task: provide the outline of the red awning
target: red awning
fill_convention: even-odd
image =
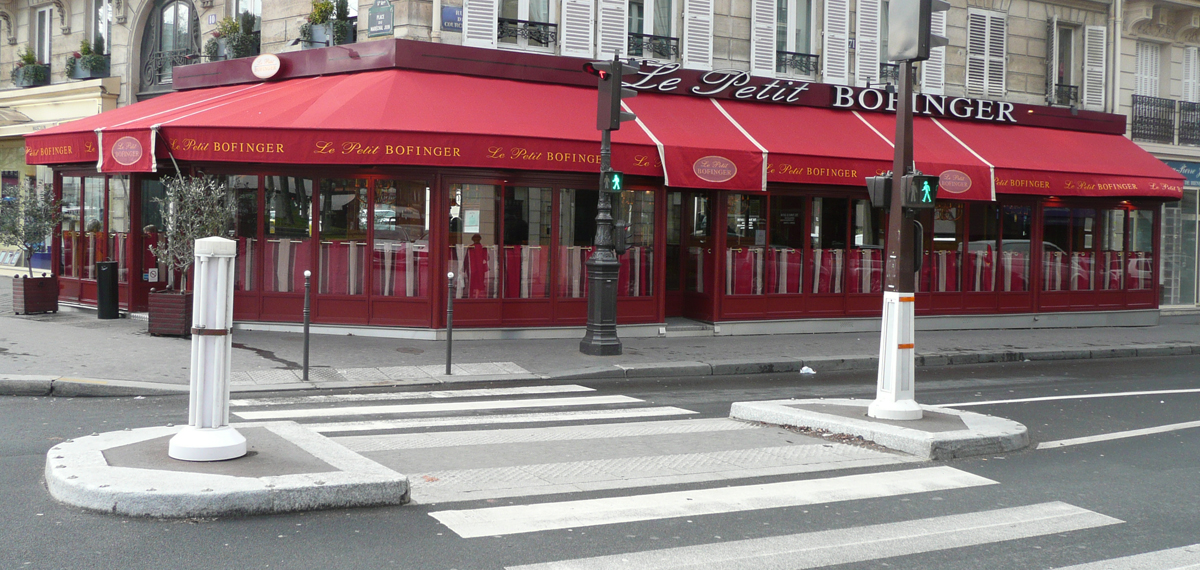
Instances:
[[[149,171],[169,153],[180,161],[304,164],[419,165],[587,172],[599,172],[599,132],[595,128],[596,93],[594,89],[393,69],[307,78],[244,86],[177,92],[27,136],[31,165],[103,160],[102,172]],[[639,128],[625,128],[613,134],[613,167],[635,175],[662,176],[657,147]],[[51,149],[69,147],[58,153]]]
[[[991,183],[992,173],[988,165],[971,150],[958,142],[934,120],[926,117],[913,117],[913,154],[917,169],[926,174],[942,176],[945,182],[938,194],[958,199],[992,201],[996,197]],[[896,115],[875,113],[858,113],[859,117],[889,140],[895,139]]]

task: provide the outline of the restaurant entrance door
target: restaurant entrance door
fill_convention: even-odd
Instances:
[[[667,197],[667,241],[665,266],[666,274],[666,317],[676,316],[705,321],[713,321],[715,288],[714,273],[715,265],[714,261],[715,235],[713,231],[714,201],[710,191],[669,191]]]

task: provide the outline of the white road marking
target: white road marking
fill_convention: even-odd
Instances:
[[[597,499],[464,510],[449,510],[429,513],[463,538],[514,534],[688,516],[723,513],[861,499],[997,484],[991,480],[948,467],[942,466],[895,472],[876,473],[820,479]]]
[[[1115,440],[1169,432],[1179,430],[1200,427],[1200,421],[1187,422],[1111,433],[1038,443],[1037,449],[1051,449],[1098,442]]]
[[[1189,546],[1100,561],[1062,568],[1058,570],[1127,570],[1131,569],[1152,570],[1175,570],[1200,569],[1200,544],[1194,544]]]
[[[417,413],[546,407],[637,403],[643,400],[624,396],[590,396],[585,397],[551,398],[516,400],[498,400],[486,401],[364,406],[329,408],[234,412],[237,416],[247,420],[347,416],[360,415]]]
[[[735,541],[513,567],[508,570],[596,570],[614,568],[636,568],[641,570],[694,569],[734,570],[795,569],[816,568],[1000,542],[1119,524],[1123,521],[1060,502],[1052,502],[1028,506],[783,536]]]
[[[1016,403],[1043,402],[1048,401],[1123,397],[1157,395],[1200,393],[1200,389],[1173,389],[1169,390],[1140,391],[1111,393],[1065,395],[1014,399],[955,403],[934,405],[934,407],[948,407],[952,408],[989,405]]]
[[[404,429],[464,425],[481,425],[601,420],[686,415],[696,414],[699,412],[673,407],[651,407],[647,408],[590,410],[478,416],[461,416],[375,420],[305,424],[305,428],[322,433]]]
[[[577,385],[564,385],[562,386],[535,386],[481,389],[445,390],[410,392],[395,392],[364,394],[318,395],[291,397],[239,399],[229,401],[231,406],[251,406],[296,405],[320,403],[334,403],[376,401],[428,399],[482,397],[579,392],[591,392],[595,389]]]

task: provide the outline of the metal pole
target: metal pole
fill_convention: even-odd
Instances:
[[[305,285],[303,316],[303,373],[302,380],[306,382],[309,381],[309,335],[311,307],[310,303],[311,293],[311,272],[307,269],[304,273]]]
[[[454,282],[455,274],[452,272],[448,272],[447,303],[446,315],[447,321],[446,367],[444,372],[447,376],[452,375],[452,347],[453,325],[453,312]]]
[[[589,355],[605,356],[622,354],[622,346],[616,331],[617,293],[616,282],[620,271],[612,237],[613,223],[611,212],[611,195],[601,185],[596,216],[595,251],[586,263],[588,274],[588,294],[587,327],[584,339],[580,342],[580,352]],[[611,145],[610,130],[602,130],[600,165],[602,174],[611,169]]]

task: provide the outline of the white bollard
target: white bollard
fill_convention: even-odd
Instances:
[[[230,331],[233,313],[235,241],[216,236],[195,240],[195,289],[194,293],[190,388],[189,425],[170,440],[168,454],[171,458],[190,461],[219,461],[243,457],[248,450],[245,437],[228,425],[230,390],[229,384],[232,342]]]
[[[914,339],[915,317],[915,293],[884,292],[883,315],[876,399],[868,408],[868,416],[881,419],[900,420],[919,420],[924,416],[914,397],[915,347]]]

